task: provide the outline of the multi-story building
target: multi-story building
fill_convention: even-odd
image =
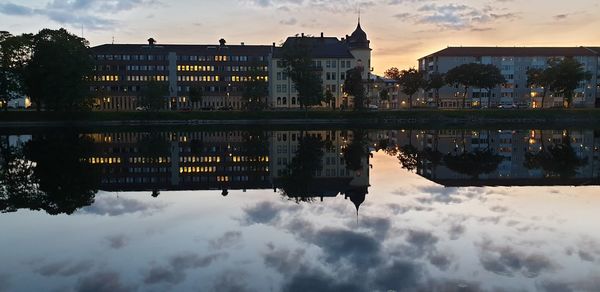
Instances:
[[[434,72],[445,73],[458,66],[469,63],[491,64],[499,68],[507,82],[489,91],[485,89],[470,88],[467,94],[465,107],[479,108],[488,106],[488,102],[492,107],[501,105],[509,107],[514,105],[527,106],[533,108],[542,107],[542,88],[530,88],[528,84],[527,71],[533,68],[546,68],[549,59],[556,58],[574,58],[583,65],[584,69],[592,75],[591,79],[580,83],[579,87],[575,91],[573,102],[573,107],[593,107],[599,104],[600,98],[600,68],[599,64],[600,56],[600,49],[588,47],[449,47],[419,59],[419,70],[427,75]],[[447,86],[439,90],[439,108],[462,108],[463,88]],[[559,107],[563,105],[563,98],[549,93],[543,107]],[[424,103],[435,104],[434,91],[423,92]]]
[[[316,37],[301,35],[287,38],[283,45],[274,49],[270,69],[270,97],[269,106],[276,109],[287,108],[299,108],[298,96],[291,79],[287,76],[282,54],[286,48],[300,42],[309,47],[315,69],[321,72],[324,90],[331,92],[335,99],[328,104],[323,103],[323,106],[335,108],[352,106],[352,99],[343,93],[343,86],[347,71],[358,66],[363,67],[363,79],[368,81],[371,70],[371,55],[370,42],[361,27],[359,22],[356,29],[350,36],[346,35],[341,40],[336,37],[326,37],[322,34]]]
[[[167,45],[157,44],[153,39],[149,39],[147,44],[106,44],[91,48],[97,61],[94,78],[90,89],[96,98],[95,109],[100,110],[108,110],[112,111],[136,109],[140,92],[149,81],[161,82],[168,86],[168,94],[169,100],[165,102],[165,108],[174,110],[208,108],[240,108],[244,105],[242,99],[245,83],[254,80],[268,81],[268,64],[273,46],[247,45],[228,45],[222,38],[218,45]],[[194,88],[202,93],[201,101],[190,99],[190,91]]]
[[[140,93],[149,81],[161,82],[168,86],[168,94],[169,100],[165,102],[165,109],[175,110],[228,108],[239,109],[245,104],[243,97],[247,82],[259,80],[268,83],[268,92],[260,99],[272,108],[297,108],[299,105],[292,81],[288,78],[282,65],[281,53],[283,48],[302,37],[310,43],[315,67],[322,71],[323,91],[329,91],[336,97],[329,106],[338,107],[343,104],[350,107],[352,100],[343,94],[342,86],[344,82],[346,71],[357,66],[364,66],[363,79],[368,80],[371,69],[371,54],[370,43],[359,23],[355,31],[340,40],[335,37],[311,37],[302,35],[288,38],[282,47],[271,45],[228,45],[222,38],[217,45],[185,45],[157,44],[153,39],[149,39],[147,44],[105,44],[91,48],[97,63],[90,90],[96,98],[95,109],[112,111],[137,109]],[[190,92],[195,89],[203,93],[201,100],[192,99]]]

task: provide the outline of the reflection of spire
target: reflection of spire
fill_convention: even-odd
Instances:
[[[346,192],[346,198],[350,198],[350,199],[353,203],[355,205],[356,211],[357,225],[358,223],[359,211],[360,205],[364,202],[366,198],[367,190],[366,188],[355,188]]]

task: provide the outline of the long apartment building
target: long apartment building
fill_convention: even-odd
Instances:
[[[229,45],[222,38],[217,45],[189,45],[159,44],[150,38],[147,44],[105,44],[91,48],[97,62],[90,90],[96,98],[95,109],[108,111],[133,110],[139,106],[139,96],[145,85],[150,81],[161,82],[168,86],[168,97],[165,101],[164,108],[169,110],[230,108],[239,109],[243,107],[243,94],[248,82],[258,80],[268,83],[268,95],[261,99],[271,108],[299,108],[297,93],[292,82],[286,75],[282,63],[282,49],[301,38],[310,43],[314,66],[322,72],[323,90],[332,92],[336,100],[322,106],[338,107],[342,105],[350,106],[352,100],[343,94],[342,86],[344,82],[346,71],[357,66],[364,66],[364,80],[370,76],[371,62],[370,42],[359,24],[353,33],[342,38],[321,36],[315,37],[301,35],[288,38],[282,46],[270,45]],[[190,99],[190,91],[194,89],[200,90],[202,94],[201,101]]]
[[[90,90],[96,97],[95,109],[108,111],[133,110],[138,106],[139,93],[150,80],[164,83],[168,88],[168,97],[165,101],[165,108],[170,110],[209,108],[217,109],[226,107],[239,109],[242,105],[242,96],[245,82],[256,79],[268,82],[268,65],[273,46],[249,45],[229,45],[222,38],[218,45],[167,45],[157,44],[153,39],[149,39],[148,44],[106,44],[92,48],[97,62],[94,78]],[[189,98],[192,87],[202,92],[201,101],[193,101]]]
[[[450,47],[418,59],[419,69],[427,75],[434,72],[445,73],[459,65],[471,63],[491,64],[499,68],[507,81],[507,83],[497,87],[489,92],[484,89],[472,88],[468,90],[466,107],[478,108],[487,106],[488,102],[493,106],[504,105],[508,106],[517,105],[533,108],[542,107],[542,88],[532,88],[528,87],[527,71],[532,68],[546,68],[550,58],[573,58],[582,64],[585,70],[591,73],[592,78],[587,81],[581,82],[575,93],[573,100],[573,107],[597,107],[600,103],[600,61],[600,48],[596,47]],[[457,108],[462,107],[463,88],[445,86],[439,92],[439,108]],[[562,96],[556,96],[548,93],[543,107],[560,107],[564,104]],[[433,91],[424,92],[423,103],[431,105],[436,102]]]

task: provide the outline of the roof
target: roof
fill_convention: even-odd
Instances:
[[[273,55],[274,58],[282,58],[282,49],[296,42],[305,41],[311,49],[312,54],[312,58],[354,58],[349,49],[347,44],[334,37],[288,37],[282,47],[275,48]]]
[[[367,37],[367,35],[361,27],[360,22],[361,21],[359,21],[355,30],[348,39],[349,46],[353,48],[369,48],[370,43]]]
[[[272,49],[272,46],[264,45],[228,45],[224,46],[214,45],[200,45],[178,44],[156,44],[152,46],[148,44],[104,44],[90,48],[95,52],[100,53],[129,54],[128,53],[134,54],[146,51],[161,52],[167,53],[170,52],[175,52],[179,54],[201,54],[204,52],[207,54],[212,54],[217,50],[222,51],[226,50],[240,54],[258,55],[256,54],[266,55],[270,53]]]
[[[449,47],[429,55],[425,57],[444,57],[467,56],[493,56],[497,57],[506,56],[540,56],[544,57],[561,56],[594,56],[599,55],[599,48],[585,47]]]

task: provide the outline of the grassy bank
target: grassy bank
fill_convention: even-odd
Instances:
[[[7,112],[0,112],[0,121],[8,122],[95,121],[171,121],[204,120],[224,121],[229,120],[306,120],[310,121],[323,120],[338,120],[342,122],[366,120],[374,121],[381,120],[410,120],[416,122],[428,122],[437,121],[458,122],[467,120],[494,121],[500,120],[506,122],[536,120],[551,122],[570,121],[595,122],[600,121],[600,109],[540,110],[444,110],[427,109],[429,110],[377,111],[369,111],[359,112],[349,111],[345,112],[337,111],[282,111],[240,112],[235,111],[225,112],[94,112],[83,112],[71,113],[26,111],[22,112],[13,111]]]

